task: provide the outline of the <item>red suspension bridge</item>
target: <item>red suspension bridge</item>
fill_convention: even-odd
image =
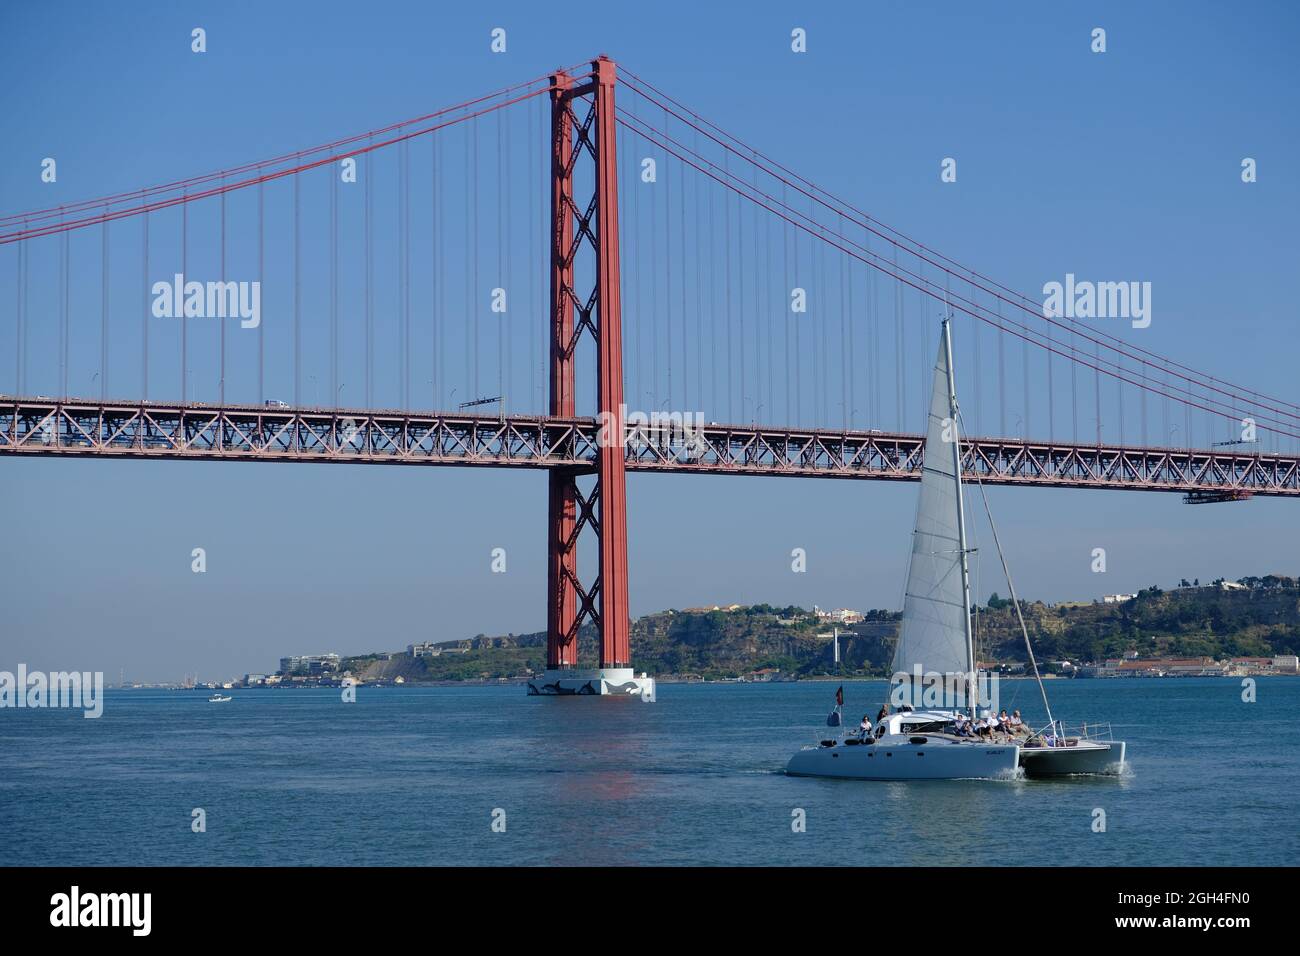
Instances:
[[[548,471],[548,667],[576,668],[578,629],[589,624],[599,633],[602,669],[629,668],[626,470],[900,480],[919,476],[923,439],[905,428],[923,418],[940,311],[954,314],[967,435],[1004,436],[963,439],[963,469],[989,483],[1183,492],[1190,502],[1300,493],[1300,406],[1205,374],[1079,320],[1047,316],[1042,305],[884,224],[711,123],[666,93],[603,57],[410,120],[271,159],[116,195],[0,217],[0,244],[11,253],[0,293],[12,306],[12,394],[0,395],[0,454],[533,467]],[[599,566],[582,576],[576,556],[584,535],[594,538]]]

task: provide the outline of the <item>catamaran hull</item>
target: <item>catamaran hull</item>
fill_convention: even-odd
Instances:
[[[794,754],[786,768],[787,775],[868,780],[900,780],[987,779],[1009,778],[1016,775],[1020,750],[1016,745],[949,744],[901,745],[837,745],[830,747],[807,748]]]
[[[1029,777],[1084,775],[1116,775],[1122,773],[1126,754],[1125,742],[1107,742],[1068,747],[1038,748],[1020,748],[1020,765]]]

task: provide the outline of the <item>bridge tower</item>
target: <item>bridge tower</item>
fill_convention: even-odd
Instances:
[[[595,342],[596,411],[603,425],[595,463],[595,484],[585,496],[577,483],[590,466],[549,471],[547,604],[548,608],[547,674],[529,683],[529,694],[653,694],[653,678],[637,678],[631,668],[627,560],[625,460],[622,433],[623,380],[615,113],[616,63],[604,56],[593,61],[590,76],[576,78],[562,71],[551,76],[550,361],[550,415],[576,417],[576,357],[586,335]],[[585,623],[594,626],[600,641],[599,668],[578,667],[578,633]],[[585,587],[578,569],[578,544],[585,530],[596,535],[598,568]]]

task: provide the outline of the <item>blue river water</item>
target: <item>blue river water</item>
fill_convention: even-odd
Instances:
[[[71,710],[0,709],[0,865],[704,864],[775,865],[1227,865],[1300,863],[1300,733],[1300,679],[1261,678],[1255,703],[1243,703],[1241,682],[1227,678],[1049,681],[1053,707],[1067,723],[1108,721],[1129,746],[1129,772],[1121,778],[883,783],[790,778],[781,772],[790,752],[825,735],[834,683],[661,685],[657,701],[527,698],[519,687],[359,688],[357,702],[344,704],[338,690],[234,690],[231,703],[210,704],[200,691],[108,691],[102,718],[90,720]],[[847,724],[879,706],[884,686],[881,682],[845,682]],[[1013,681],[1001,684],[1002,703],[1036,720],[1042,713],[1033,682]],[[205,811],[206,832],[192,832],[195,808]],[[802,809],[806,832],[791,826]]]

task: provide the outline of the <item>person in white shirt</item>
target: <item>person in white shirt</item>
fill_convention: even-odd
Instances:
[[[1011,717],[1007,719],[1006,724],[1008,732],[1015,736],[1028,735],[1029,731],[1027,726],[1022,719],[1018,709],[1013,711]]]

